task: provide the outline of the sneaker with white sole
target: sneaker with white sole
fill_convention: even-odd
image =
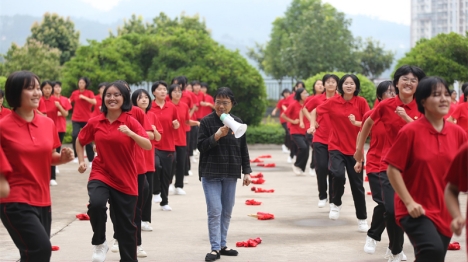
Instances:
[[[316,175],[315,171],[311,168],[309,170],[309,175],[313,177],[317,176]]]
[[[333,220],[337,220],[339,218],[340,214],[341,206],[336,206],[335,204],[331,204],[330,207],[329,219]]]
[[[318,207],[321,208],[325,207],[327,202],[327,199],[321,199],[323,200],[319,200],[318,203]]]
[[[292,167],[293,172],[297,175],[300,175],[304,173],[302,171],[301,168],[298,167],[293,164]]]
[[[150,223],[146,221],[142,221],[141,224],[141,230],[144,231],[153,231],[153,229],[150,224]]]
[[[193,176],[193,172],[190,170],[189,169],[188,174],[189,176]]]
[[[137,257],[138,257],[142,258],[147,257],[147,253],[144,250],[141,245],[139,246],[137,246]]]
[[[111,249],[111,252],[115,253],[119,252],[119,247],[117,239],[114,239]]]
[[[59,169],[60,168],[56,167],[56,174],[60,173]]]
[[[367,233],[368,229],[368,223],[366,219],[360,220],[362,219],[358,219],[358,232]]]
[[[364,252],[370,254],[374,254],[376,249],[377,241],[372,238],[368,236],[366,238],[366,242],[364,246]]]
[[[164,211],[172,211],[172,208],[168,205],[163,205],[165,206],[161,206],[161,209]]]
[[[400,253],[396,255],[391,255],[391,256],[388,260],[388,262],[401,262],[403,257],[403,253]]]
[[[287,163],[292,163],[293,160],[292,159],[290,156],[288,156]]]
[[[401,261],[407,261],[407,257],[404,253],[403,251],[399,254],[401,254]]]
[[[153,202],[158,203],[162,202],[161,194],[154,194],[153,197]]]
[[[391,256],[392,258],[392,252],[391,251],[387,246],[386,252],[384,256],[385,257],[383,258],[388,260]]]
[[[173,184],[170,184],[168,189],[168,193],[170,194],[174,194],[175,190],[175,188]]]
[[[59,184],[55,181],[57,180],[51,179],[50,182],[50,186],[56,186]]]
[[[76,158],[78,157],[74,158],[72,162],[74,163],[78,163],[78,158]]]
[[[175,188],[175,195],[186,195],[186,192],[181,188],[177,188],[179,187]]]
[[[193,156],[192,157],[191,155],[190,160],[192,163],[196,163],[199,161]]]
[[[290,152],[288,148],[283,144],[282,147],[282,152],[286,154],[289,154]]]
[[[92,262],[104,262],[106,259],[106,255],[109,249],[107,245],[107,244],[106,240],[103,244],[98,245],[94,245],[94,248],[92,258]]]

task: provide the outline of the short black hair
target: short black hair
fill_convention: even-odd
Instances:
[[[21,100],[22,90],[27,88],[33,84],[34,84],[34,80],[40,81],[38,76],[33,73],[29,71],[16,71],[8,76],[5,85],[5,98],[10,107],[14,109],[21,107]]]
[[[293,90],[297,91],[298,85],[301,84],[304,89],[305,87],[305,83],[302,81],[297,81],[293,88]]]
[[[323,84],[325,85],[325,83],[328,79],[332,78],[336,81],[337,85],[339,81],[339,77],[337,75],[333,74],[325,74],[322,79]]]
[[[169,87],[168,92],[169,97],[172,101],[172,93],[175,89],[179,88],[182,92],[182,90],[179,84],[173,84]]]
[[[209,89],[209,85],[205,82],[201,82],[200,85],[202,89],[203,87],[207,88],[208,91]]]
[[[304,90],[305,92],[305,88],[298,88],[295,93],[294,98],[296,101],[300,101],[301,99],[301,95]]]
[[[150,94],[144,89],[138,89],[134,91],[131,96],[131,99],[134,106],[138,106],[138,101],[141,97],[142,94],[144,94],[149,98],[149,102],[147,108],[145,109],[145,113],[146,113],[151,109],[152,103],[151,105],[152,100]]]
[[[124,80],[117,80],[113,82],[116,83],[120,83],[124,85],[129,91],[131,94],[131,90],[129,84]]]
[[[175,79],[177,79],[177,84],[181,85],[181,89],[182,91],[185,90],[187,83],[187,78],[184,76],[179,76]]]
[[[107,91],[110,87],[116,87],[119,91],[121,94],[123,99],[123,103],[121,107],[122,112],[127,112],[131,110],[132,108],[132,102],[130,96],[130,92],[128,88],[121,82],[120,81],[118,82],[116,81],[107,86],[106,87],[103,93],[102,100],[101,112],[107,114],[107,108],[105,104],[105,98]]]
[[[195,80],[191,82],[192,87],[195,85],[201,85],[200,81],[196,80]]]
[[[236,101],[233,93],[231,89],[227,87],[223,87],[219,88],[214,96],[214,100],[219,97],[222,98],[228,98],[230,99],[233,106],[235,106],[237,105],[237,101]]]
[[[98,85],[98,89],[102,88],[100,87],[105,87],[109,85],[109,83],[107,82],[103,82]]]
[[[376,96],[379,101],[382,101],[383,97],[383,95],[389,88],[393,86],[393,82],[389,80],[385,81],[383,81],[377,86],[376,91]]]
[[[85,83],[85,89],[89,89],[87,88],[91,85],[91,81],[86,77],[80,77],[78,80],[78,84],[80,80],[83,80]]]
[[[457,93],[456,90],[450,90],[450,95],[454,94],[452,93]]]
[[[58,85],[62,86],[62,82],[60,81],[54,81],[54,86],[57,85]]]
[[[425,112],[424,108],[422,104],[422,100],[424,100],[431,96],[432,92],[441,84],[443,85],[447,92],[450,92],[448,85],[444,79],[440,77],[426,77],[421,80],[418,84],[416,91],[414,95],[418,107],[418,111],[423,114],[425,114]]]
[[[162,81],[157,81],[153,83],[152,87],[151,88],[153,94],[154,92],[160,84],[161,85],[162,85],[166,87],[167,89],[167,84],[166,82],[161,80]]]
[[[281,93],[281,97],[282,95],[284,98],[284,94],[287,93],[291,93],[291,91],[287,88],[285,89],[283,89]]]
[[[395,88],[395,93],[399,95],[399,91],[397,87],[398,82],[401,76],[407,75],[407,74],[411,73],[418,78],[418,81],[421,81],[426,75],[422,69],[418,67],[409,65],[404,65],[400,67],[395,71],[393,80],[393,84]]]
[[[464,97],[464,102],[467,102],[468,100],[468,88],[465,88],[464,93],[463,91]]]
[[[312,91],[315,96],[316,92],[315,87],[318,81],[321,81],[323,85],[323,81],[321,79],[317,79],[314,83],[312,87]]]
[[[352,74],[346,74],[339,80],[338,85],[338,91],[342,96],[344,95],[343,86],[343,85],[347,78],[351,78],[354,82],[356,87],[356,89],[353,94],[355,96],[357,96],[360,92],[360,81],[358,77],[356,75]]]
[[[46,85],[50,85],[52,88],[53,91],[54,83],[54,82],[47,80],[45,81],[43,81],[40,86],[41,92]]]
[[[0,98],[3,98],[5,95],[4,91],[1,89],[0,90]],[[0,105],[1,107],[1,103]]]
[[[466,83],[463,83],[461,87],[462,93],[465,93],[463,92],[467,89],[468,85],[468,82],[464,82]]]

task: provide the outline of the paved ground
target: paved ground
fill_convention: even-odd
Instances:
[[[366,234],[357,232],[357,222],[350,190],[347,184],[340,218],[337,222],[328,219],[328,206],[321,209],[317,207],[317,193],[316,178],[309,175],[297,176],[292,173],[291,165],[286,162],[287,156],[282,153],[279,146],[256,146],[250,148],[251,159],[263,154],[270,154],[274,157],[265,161],[276,163],[276,168],[264,168],[253,166],[254,174],[261,172],[265,175],[266,184],[259,186],[266,189],[276,189],[274,194],[257,194],[251,191],[250,187],[242,187],[239,180],[237,191],[236,201],[228,237],[228,247],[235,247],[235,242],[257,237],[263,238],[263,243],[255,248],[238,248],[239,257],[221,257],[223,261],[385,261],[383,258],[388,242],[385,232],[374,256],[362,252]],[[143,232],[143,246],[148,254],[148,258],[141,258],[140,261],[203,261],[206,253],[210,251],[207,229],[206,207],[201,184],[198,180],[197,168],[193,168],[194,176],[188,177],[184,188],[187,192],[186,196],[172,195],[168,199],[173,211],[169,212],[160,211],[159,206],[153,206],[153,232]],[[59,185],[52,188],[53,205],[52,244],[60,247],[59,251],[53,252],[51,261],[90,261],[92,250],[91,242],[92,230],[88,221],[80,221],[75,218],[76,214],[86,212],[87,197],[86,184],[89,173],[81,174],[77,172],[77,164],[71,163],[60,167],[58,178]],[[4,227],[0,224],[0,261],[18,261],[19,254]],[[454,237],[452,241],[459,241],[462,247],[462,251],[448,251],[446,261],[466,261],[465,241],[463,237]],[[269,212],[275,214],[275,220],[260,221],[247,216],[258,211]],[[414,260],[412,247],[406,237],[404,249],[409,261]],[[255,199],[264,203],[260,206],[248,206],[243,203],[248,199]],[[119,261],[119,253],[108,252],[107,261]],[[108,243],[112,242],[112,227],[110,220],[107,225]],[[374,206],[370,196],[366,196],[369,217]],[[463,210],[466,209],[466,197],[462,196]],[[370,191],[367,183],[365,191]]]

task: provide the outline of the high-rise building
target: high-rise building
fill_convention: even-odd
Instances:
[[[459,34],[465,35],[468,30],[468,0],[411,0],[411,47],[415,46],[416,42],[423,38],[429,39],[440,33],[444,33],[455,32]]]

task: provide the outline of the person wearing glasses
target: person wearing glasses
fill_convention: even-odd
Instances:
[[[251,183],[250,176],[251,171],[249,154],[245,134],[239,138],[235,138],[233,132],[220,120],[220,116],[224,113],[228,114],[237,103],[231,90],[227,87],[223,87],[218,89],[214,97],[215,103],[215,111],[201,119],[197,147],[200,152],[199,175],[204,191],[207,207],[209,237],[212,251],[205,256],[205,261],[214,261],[220,258],[220,255],[233,256],[237,256],[238,252],[227,247],[226,240],[234,204],[237,180],[244,174],[243,185],[247,186]],[[241,119],[231,114],[235,121],[242,123]]]

